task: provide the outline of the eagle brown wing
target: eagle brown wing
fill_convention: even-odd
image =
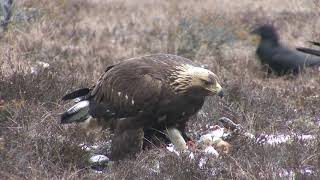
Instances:
[[[146,118],[145,114],[149,115],[157,106],[159,99],[161,99],[161,93],[163,89],[163,79],[157,71],[157,68],[151,68],[153,66],[143,61],[132,61],[124,61],[111,67],[108,67],[104,74],[100,78],[98,82],[91,91],[91,95],[96,103],[104,104],[111,108],[111,111],[115,113],[115,117],[116,119],[111,129],[114,129],[114,135],[112,141],[112,159],[115,160],[122,159],[129,155],[135,154],[141,151],[143,142],[144,133],[142,125],[151,119]]]
[[[132,61],[128,60],[118,64],[108,69],[101,77],[96,85],[92,90],[91,95],[97,103],[102,103],[108,105],[116,115],[116,117],[128,117],[133,116],[144,111],[152,111],[156,106],[159,100],[161,93],[163,85],[162,78],[158,72],[147,63],[143,61]]]

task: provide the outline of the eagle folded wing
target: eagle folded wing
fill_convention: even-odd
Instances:
[[[107,70],[91,92],[91,96],[94,98],[95,102],[105,104],[112,108],[112,110],[117,118],[123,118],[137,115],[141,113],[148,113],[145,111],[151,112],[156,106],[161,95],[162,87],[162,82],[160,78],[157,78],[149,72],[143,72],[139,71],[139,67],[134,67],[137,69],[127,72],[131,70],[130,69],[113,67],[113,68],[108,71]]]

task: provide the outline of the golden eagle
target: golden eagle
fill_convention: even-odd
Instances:
[[[94,118],[99,122],[108,125],[114,133],[111,148],[111,155],[113,160],[119,160],[137,153],[141,151],[145,134],[148,129],[154,129],[167,135],[170,141],[180,150],[187,149],[186,142],[185,127],[189,117],[195,114],[202,106],[207,96],[216,95],[223,96],[223,92],[216,75],[212,72],[199,66],[190,60],[179,56],[167,54],[155,54],[126,60],[112,66],[108,66],[97,82],[93,87],[80,89],[65,95],[62,100],[74,99],[78,99],[78,103],[61,115],[61,123],[82,122]]]

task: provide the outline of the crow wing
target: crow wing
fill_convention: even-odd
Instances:
[[[294,67],[311,66],[315,65],[320,64],[320,58],[315,56],[309,56],[303,53],[285,48],[284,47],[280,47],[276,49],[274,55],[272,56],[272,60],[279,62],[285,66],[290,67]]]
[[[317,50],[309,48],[301,47],[296,48],[297,50],[302,52],[305,53],[314,55],[319,56],[320,56],[320,50]],[[320,43],[319,42],[309,41],[308,42],[310,43],[317,46],[320,46]]]

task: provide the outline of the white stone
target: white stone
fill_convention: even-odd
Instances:
[[[89,159],[90,164],[91,163],[104,163],[110,160],[109,159],[107,156],[103,155],[95,155],[93,156]]]

